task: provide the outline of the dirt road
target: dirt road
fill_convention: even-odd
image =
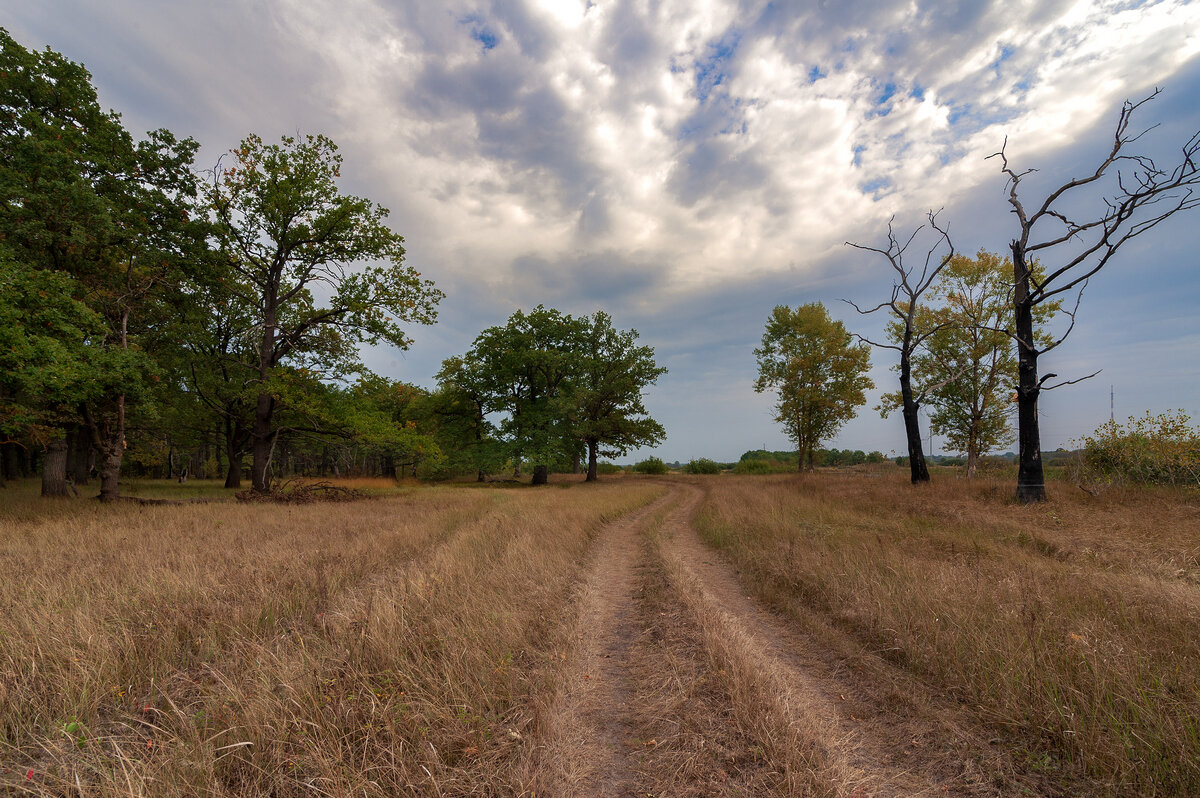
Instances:
[[[1004,795],[1019,792],[1013,780],[996,776],[1013,770],[953,708],[925,695],[919,702],[904,698],[921,689],[874,655],[847,641],[830,647],[828,630],[817,639],[796,621],[771,613],[744,593],[733,567],[698,539],[692,520],[704,496],[699,487],[672,481],[662,498],[602,529],[586,579],[577,594],[575,625],[560,684],[524,777],[524,793],[533,796],[725,796],[742,795],[885,796]]]

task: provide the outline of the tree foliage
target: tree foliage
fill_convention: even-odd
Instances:
[[[218,165],[206,194],[213,244],[234,278],[226,282],[228,303],[238,305],[254,325],[253,369],[256,373],[252,479],[255,490],[269,489],[271,453],[280,428],[275,422],[277,409],[296,399],[290,375],[317,375],[325,379],[338,379],[358,371],[357,345],[385,341],[403,349],[409,345],[408,323],[432,324],[441,293],[404,262],[403,239],[384,224],[389,211],[365,199],[340,193],[337,185],[342,161],[333,142],[323,136],[283,137],[278,144],[268,144],[253,134],[231,153],[231,163]]]
[[[575,456],[585,446],[588,456],[588,481],[597,479],[598,455],[620,456],[634,447],[659,442],[665,433],[660,425],[646,414],[641,392],[666,370],[654,363],[652,348],[636,345],[637,331],[617,331],[606,312],[578,318],[540,306],[527,313],[518,309],[504,325],[482,330],[467,355],[444,362],[442,390],[456,392],[480,442],[485,431],[483,420],[489,413],[501,415],[496,431],[506,445],[510,459],[533,463],[535,482],[544,483],[550,462]]]
[[[841,322],[831,319],[822,303],[810,303],[793,309],[782,305],[775,307],[767,323],[760,347],[755,350],[759,375],[754,386],[757,393],[772,389],[777,393],[776,419],[796,443],[800,456],[799,467],[814,468],[814,452],[821,442],[832,437],[845,422],[854,417],[857,407],[866,402],[865,391],[875,386],[868,376],[870,347],[862,343],[856,344]]]
[[[1011,313],[1012,260],[980,250],[974,258],[955,254],[941,271],[915,315],[915,326],[933,331],[911,357],[913,384],[924,387],[925,403],[929,406],[932,431],[946,437],[948,449],[966,453],[966,476],[974,477],[981,454],[1009,444],[1013,438],[1011,393],[1017,366],[1016,351],[1011,337],[1003,330]],[[881,408],[885,413],[902,405],[899,391],[883,396]],[[1040,326],[1050,321],[1059,304],[1051,303],[1039,309],[1036,320]],[[903,336],[903,325],[895,321],[888,326],[888,340],[898,344]]]

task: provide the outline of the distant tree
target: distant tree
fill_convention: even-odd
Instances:
[[[651,456],[633,465],[632,469],[635,473],[639,473],[651,475],[662,475],[670,472],[669,467],[659,458]]]
[[[252,134],[231,152],[231,164],[217,166],[206,197],[212,224],[212,240],[233,278],[227,300],[253,313],[255,390],[253,427],[251,433],[253,489],[269,491],[271,456],[280,430],[275,421],[276,411],[287,398],[280,365],[330,380],[358,371],[358,344],[385,341],[403,349],[409,345],[405,323],[433,324],[441,293],[403,261],[403,239],[384,224],[388,211],[366,199],[340,194],[337,184],[342,160],[333,142],[323,136],[283,137],[279,144],[267,144]]]
[[[502,414],[498,432],[508,446],[510,458],[534,464],[533,484],[545,484],[551,464],[572,461],[583,444],[588,456],[587,482],[597,479],[598,455],[620,456],[637,446],[657,443],[665,435],[661,425],[646,414],[641,392],[666,370],[654,363],[652,347],[636,345],[637,332],[615,330],[608,314],[601,311],[590,317],[577,318],[540,306],[527,313],[517,310],[504,325],[482,330],[467,355],[445,361],[439,380],[460,399],[460,405],[472,418],[478,444],[486,439],[484,418],[490,413]]]
[[[927,483],[930,477],[923,451],[918,412],[931,385],[914,387],[912,377],[912,358],[929,337],[941,329],[940,323],[930,315],[920,313],[921,298],[930,288],[954,255],[954,249],[948,233],[937,221],[937,214],[931,211],[928,215],[928,223],[933,234],[932,241],[924,251],[919,268],[905,261],[905,257],[925,226],[918,227],[903,243],[896,237],[891,220],[888,225],[887,245],[883,248],[871,247],[850,242],[846,245],[884,256],[893,272],[893,283],[889,299],[866,310],[847,300],[860,314],[867,315],[886,309],[894,324],[899,325],[899,334],[895,343],[876,342],[861,336],[856,337],[874,346],[894,350],[899,354],[900,405],[905,425],[912,484]]]
[[[608,457],[621,457],[634,447],[658,444],[665,438],[665,429],[648,415],[642,400],[642,392],[667,370],[654,362],[652,347],[636,345],[636,330],[620,331],[615,329],[608,314],[599,310],[592,317],[580,319],[579,336],[577,344],[577,372],[571,383],[571,397],[573,409],[574,433],[587,446],[588,464],[586,481],[596,481],[598,453]]]
[[[1046,500],[1037,408],[1038,399],[1043,391],[1079,382],[1087,376],[1046,386],[1057,374],[1039,375],[1038,357],[1060,345],[1071,332],[1084,288],[1126,242],[1149,231],[1176,213],[1200,207],[1200,195],[1194,191],[1200,184],[1200,130],[1183,144],[1177,163],[1169,169],[1160,169],[1150,157],[1127,153],[1128,146],[1138,141],[1146,131],[1132,133],[1130,127],[1135,111],[1158,95],[1158,90],[1136,103],[1126,101],[1121,108],[1110,150],[1089,175],[1069,180],[1048,192],[1042,200],[1029,205],[1018,196],[1022,183],[1034,170],[1017,171],[1009,164],[1005,145],[992,156],[1000,159],[1002,172],[1007,178],[1008,201],[1017,220],[1017,235],[1011,242],[1013,273],[1013,325],[1008,331],[1016,340],[1018,352],[1018,382],[1017,387],[1019,458],[1017,498],[1026,504]],[[1071,322],[1065,333],[1046,344],[1036,338],[1035,308],[1051,301],[1072,301]],[[1047,268],[1043,279],[1036,276],[1031,259],[1039,258]]]
[[[448,457],[448,468],[453,472],[474,472],[478,481],[483,482],[486,475],[498,471],[506,461],[506,453],[494,425],[486,418],[492,398],[479,363],[457,356],[445,360],[437,376],[438,390],[430,396],[431,412],[436,420],[437,437],[441,447]]]
[[[689,474],[719,474],[721,470],[720,464],[708,458],[691,459],[684,467],[684,471]]]
[[[574,433],[572,414],[574,409],[572,394],[579,370],[579,341],[582,334],[582,324],[568,315],[540,305],[528,313],[517,310],[504,325],[487,328],[478,335],[462,362],[470,374],[460,376],[486,396],[486,412],[504,414],[498,428],[514,461],[524,460],[533,464],[533,484],[547,484],[550,463],[563,458],[579,442]]]
[[[866,374],[869,369],[869,345],[855,344],[841,322],[832,320],[821,303],[812,303],[793,308],[776,305],[767,323],[760,348],[755,350],[759,374],[754,387],[758,393],[772,388],[777,393],[776,418],[797,444],[799,469],[814,470],[814,452],[821,442],[833,436],[842,425],[856,414],[856,408],[865,402],[865,391],[875,386]]]

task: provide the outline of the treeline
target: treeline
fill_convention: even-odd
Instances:
[[[663,372],[633,331],[617,331],[605,313],[577,318],[541,307],[482,332],[469,353],[445,361],[434,391],[372,374],[361,361],[361,347],[385,342],[402,349],[410,346],[410,325],[434,323],[442,292],[405,262],[403,238],[386,225],[387,208],[339,190],[342,159],[335,144],[324,136],[283,137],[275,144],[251,134],[208,170],[196,170],[197,142],[159,129],[136,141],[116,113],[101,110],[88,71],[53,51],[28,51],[0,28],[0,477],[7,480],[41,471],[43,495],[61,495],[98,477],[100,499],[119,499],[121,474],[224,477],[226,487],[239,488],[247,473],[254,491],[269,492],[277,475],[483,475],[530,465],[538,482],[552,469],[578,469],[585,458],[594,480],[600,455],[615,456],[663,437],[663,429],[645,414],[640,392]]]

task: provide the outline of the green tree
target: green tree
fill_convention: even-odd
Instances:
[[[16,260],[34,268],[67,273],[74,279],[77,295],[105,322],[105,329],[87,339],[90,392],[78,407],[101,457],[101,499],[110,500],[119,497],[118,481],[125,444],[126,416],[130,406],[147,397],[156,368],[148,355],[153,307],[171,289],[199,234],[189,206],[196,187],[190,164],[197,145],[191,139],[178,140],[166,130],[152,131],[146,140],[135,143],[114,112],[103,112],[85,68],[50,50],[27,51],[0,28],[0,143],[5,157],[0,160],[0,235]],[[52,463],[56,468],[66,460],[55,457]]]
[[[359,370],[357,344],[385,341],[404,349],[411,343],[404,329],[407,323],[433,324],[441,293],[404,262],[403,239],[384,224],[388,211],[366,199],[341,194],[337,186],[342,160],[333,142],[323,136],[283,137],[279,144],[268,144],[251,134],[232,152],[230,165],[218,165],[207,193],[214,245],[234,277],[228,299],[252,313],[254,324],[253,368],[255,372],[254,422],[251,433],[253,489],[269,491],[271,456],[280,429],[275,422],[276,411],[289,400],[281,365],[332,380]],[[317,293],[329,296],[322,302]]]
[[[478,335],[462,363],[473,370],[470,380],[486,396],[486,412],[504,414],[498,428],[513,461],[525,460],[533,465],[533,484],[545,484],[548,479],[549,464],[569,453],[578,443],[572,424],[574,379],[578,377],[578,346],[583,327],[579,320],[540,305],[528,313],[517,310],[504,325],[487,328]]]
[[[74,416],[72,408],[88,396],[89,378],[92,372],[86,340],[103,329],[103,321],[84,304],[73,298],[78,291],[69,275],[34,269],[14,261],[6,251],[0,248],[0,442],[21,445],[38,441],[47,447],[47,456],[62,460],[57,466],[44,470],[43,495],[65,495],[68,489],[65,478],[67,448],[59,430]]]
[[[768,320],[760,348],[755,350],[759,375],[754,386],[757,393],[772,389],[777,392],[776,417],[797,445],[800,469],[814,470],[814,452],[821,442],[833,436],[844,423],[855,416],[857,407],[865,402],[865,391],[875,386],[868,376],[870,347],[863,343],[856,344],[841,322],[832,320],[821,303],[810,303],[794,308],[776,306]]]
[[[654,362],[652,347],[636,345],[637,330],[620,331],[615,329],[608,314],[599,310],[592,317],[579,320],[580,333],[576,351],[578,357],[576,378],[571,382],[575,435],[586,444],[588,456],[587,481],[596,481],[598,456],[613,457],[623,456],[633,447],[657,444],[665,438],[665,429],[648,415],[642,401],[642,392],[667,370]]]
[[[430,396],[431,412],[436,421],[436,433],[440,447],[447,457],[447,469],[452,473],[474,472],[478,481],[483,482],[486,475],[498,471],[505,462],[506,454],[495,427],[486,417],[492,401],[488,386],[479,364],[469,357],[456,357],[445,360],[437,376],[438,390]]]

